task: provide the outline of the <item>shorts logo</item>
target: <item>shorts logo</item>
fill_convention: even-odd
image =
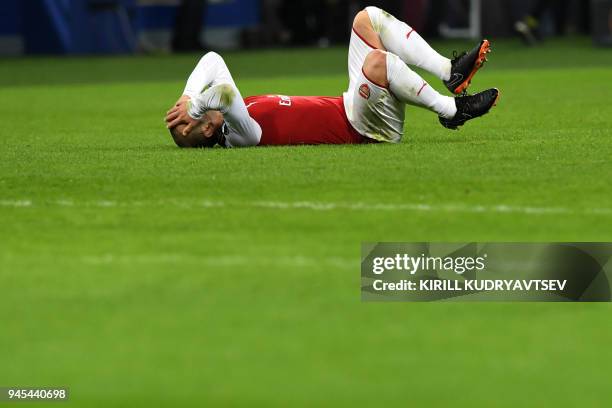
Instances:
[[[368,84],[362,84],[359,88],[359,95],[365,99],[369,99],[371,94],[370,92],[370,88]]]

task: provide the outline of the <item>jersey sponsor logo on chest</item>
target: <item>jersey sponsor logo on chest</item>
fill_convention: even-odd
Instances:
[[[292,106],[292,102],[290,97],[289,96],[281,95],[269,95],[266,97],[271,98],[279,98],[279,105],[282,106]]]

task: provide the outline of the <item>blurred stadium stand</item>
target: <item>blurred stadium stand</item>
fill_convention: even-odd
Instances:
[[[402,18],[428,38],[439,36],[477,38],[483,35],[495,37],[516,35],[514,29],[516,21],[523,17],[541,0],[244,0],[208,0],[207,12],[202,17],[205,29],[201,43],[209,44],[216,49],[247,47],[302,45],[324,46],[347,41],[350,28],[351,17],[361,8],[367,5],[379,6]],[[0,5],[0,55],[125,53],[169,50],[179,0],[1,0]],[[593,26],[595,42],[601,44],[612,44],[612,0],[564,0],[548,2],[563,8],[564,21],[559,22],[558,16],[552,12],[544,13],[541,24],[543,33],[562,32],[586,32],[588,25]]]
[[[595,42],[600,45],[612,46],[612,0],[592,0],[591,20]]]
[[[143,48],[168,49],[179,0],[1,0],[0,5],[0,54],[5,55],[36,54],[84,54],[107,53],[131,53]],[[214,0],[209,2],[207,17],[207,35],[212,36],[212,42],[223,48],[239,45],[240,31],[246,27],[258,25],[259,19],[259,0]]]

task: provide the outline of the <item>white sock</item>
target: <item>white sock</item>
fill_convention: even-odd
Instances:
[[[424,107],[436,113],[440,116],[449,119],[453,118],[457,112],[456,104],[454,98],[442,95],[430,86],[425,80],[412,70],[397,56],[388,51],[386,60],[387,64],[387,74],[390,90],[400,101],[410,104]]]
[[[405,23],[397,19],[390,14],[376,7],[367,7],[366,10],[369,14],[374,31],[378,34],[386,50],[398,56],[407,64],[416,66],[425,70],[435,75],[442,80],[446,80],[450,79],[451,71],[451,61],[438,53],[413,29]]]

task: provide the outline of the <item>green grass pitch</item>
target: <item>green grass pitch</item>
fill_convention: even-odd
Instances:
[[[366,304],[359,302],[359,262],[361,241],[612,241],[612,51],[592,48],[585,38],[527,49],[514,42],[496,42],[490,63],[475,78],[472,91],[498,86],[503,97],[492,113],[454,133],[441,128],[435,115],[414,107],[408,108],[405,139],[401,145],[295,147],[236,150],[180,150],[174,147],[162,121],[165,112],[176,99],[198,56],[71,59],[39,58],[3,60],[0,66],[2,133],[0,140],[0,386],[70,386],[72,407],[285,406],[543,407],[610,406],[611,329],[609,304],[496,304],[492,303]],[[227,54],[226,59],[244,96],[263,93],[339,95],[347,85],[345,49],[257,51]],[[467,44],[439,44],[445,55]],[[439,91],[442,84],[427,76]]]

